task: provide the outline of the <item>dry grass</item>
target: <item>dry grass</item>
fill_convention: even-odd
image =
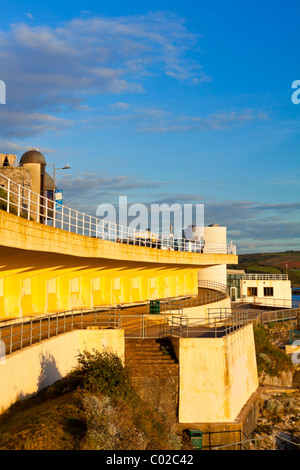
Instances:
[[[111,366],[113,362],[106,363],[107,358],[92,357],[86,356],[91,365],[92,376],[88,379],[85,375],[83,380],[82,368],[60,381],[54,384],[34,397],[18,402],[0,416],[0,450],[178,450],[182,448],[181,438],[172,431],[175,424],[174,416],[166,410],[157,410],[151,405],[143,401],[134,390],[126,374],[121,371],[118,364],[114,365],[116,376],[112,376]],[[127,390],[123,384],[113,387],[104,387],[103,379],[107,377],[108,368],[110,373],[106,383],[126,377]],[[101,375],[95,365],[101,362],[104,366]],[[84,362],[85,370],[88,363]],[[103,393],[103,387],[108,391]]]

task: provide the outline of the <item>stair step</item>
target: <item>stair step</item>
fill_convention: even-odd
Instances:
[[[151,364],[151,368],[153,366],[157,366],[162,367],[171,365],[175,364],[176,366],[176,362],[172,361],[157,362],[159,361],[154,362],[150,360],[144,359],[139,360],[141,361],[125,361],[125,364],[128,365],[132,365]]]
[[[134,350],[127,351],[125,347],[125,355],[129,357],[129,356],[133,357],[138,356],[143,356],[162,357],[166,357],[170,356],[170,354],[160,350],[155,351],[151,350],[140,350],[132,351]]]
[[[156,376],[164,377],[173,376],[178,374],[178,365],[171,346],[168,340],[160,339],[145,339],[129,338],[125,340],[125,364],[130,368],[131,372],[134,377],[158,377]]]

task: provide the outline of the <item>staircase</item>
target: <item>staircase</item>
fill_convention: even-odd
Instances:
[[[173,350],[171,344],[168,339],[125,339],[125,365],[130,367],[132,377],[164,377],[176,375],[178,374],[178,364]]]

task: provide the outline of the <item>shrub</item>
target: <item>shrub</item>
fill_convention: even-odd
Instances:
[[[258,373],[264,372],[271,376],[277,376],[280,372],[285,371],[293,370],[293,364],[290,358],[282,351],[277,347],[272,344],[269,329],[262,324],[258,324],[258,325],[254,327],[254,337],[256,352],[257,365],[258,369]]]
[[[74,390],[78,388],[84,390],[92,392],[98,392],[113,397],[124,397],[122,396],[133,394],[133,390],[131,384],[128,370],[124,366],[119,356],[113,353],[107,351],[101,352],[94,350],[91,352],[85,350],[77,355],[77,367],[64,378],[55,384],[52,390],[59,393],[65,393]]]

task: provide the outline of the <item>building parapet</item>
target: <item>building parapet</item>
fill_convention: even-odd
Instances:
[[[88,237],[106,240],[111,242],[127,244],[174,251],[198,253],[225,254],[236,255],[236,246],[232,243],[214,241],[198,240],[193,241],[186,238],[177,237],[171,234],[157,234],[128,227],[113,223],[106,220],[83,213],[63,205],[34,192],[27,187],[22,186],[4,175],[1,175],[3,189],[0,193],[1,208],[7,212],[11,212],[26,219],[34,221],[80,235]]]

